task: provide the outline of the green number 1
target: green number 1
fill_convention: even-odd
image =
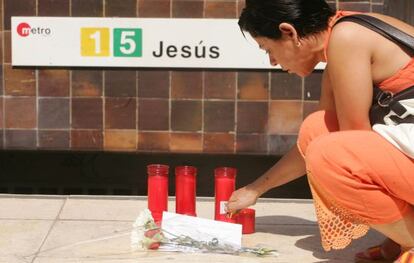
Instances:
[[[114,40],[113,44],[114,50],[114,57],[142,57],[142,29],[120,28],[114,28]]]

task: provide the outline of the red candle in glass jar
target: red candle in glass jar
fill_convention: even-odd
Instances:
[[[227,167],[220,167],[215,169],[214,174],[215,172],[215,220],[229,222],[234,223],[237,221],[233,218],[229,218],[225,209],[228,201],[231,195],[235,189],[235,182],[237,171],[235,168]]]
[[[185,215],[196,216],[196,179],[197,169],[192,166],[180,166],[175,168],[175,172],[176,180],[175,178],[176,186],[176,213]]]
[[[250,208],[247,208],[240,210],[238,214],[235,215],[236,223],[242,225],[242,233],[245,234],[251,234],[255,232],[255,210]]]
[[[169,166],[160,164],[152,164],[147,166],[148,182],[148,208],[151,212],[155,222],[160,222],[162,219],[162,215],[163,211],[168,211],[168,180]]]

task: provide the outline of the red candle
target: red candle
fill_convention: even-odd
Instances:
[[[229,218],[225,209],[228,201],[231,195],[235,189],[235,180],[237,171],[235,168],[227,167],[220,167],[215,169],[215,220],[229,222],[234,223],[237,221],[233,218]]]
[[[175,178],[176,186],[176,213],[185,215],[196,216],[196,179],[197,169],[192,166],[180,166],[175,168],[175,172],[176,180]]]
[[[242,226],[242,233],[245,234],[250,234],[255,232],[255,210],[250,208],[245,208],[247,209],[243,209],[235,216],[236,222],[237,224],[241,224]]]
[[[163,211],[168,211],[168,178],[169,166],[160,164],[152,164],[147,166],[148,182],[148,208],[151,212],[155,222],[160,222],[162,219],[162,215]]]

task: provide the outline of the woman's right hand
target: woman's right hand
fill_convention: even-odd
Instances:
[[[259,192],[249,185],[246,186],[241,188],[233,192],[228,202],[227,207],[227,212],[230,213],[236,213],[238,210],[254,205],[259,197]]]

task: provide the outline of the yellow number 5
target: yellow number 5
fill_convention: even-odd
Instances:
[[[81,56],[100,56],[104,57],[110,55],[110,37],[109,28],[81,28]]]

